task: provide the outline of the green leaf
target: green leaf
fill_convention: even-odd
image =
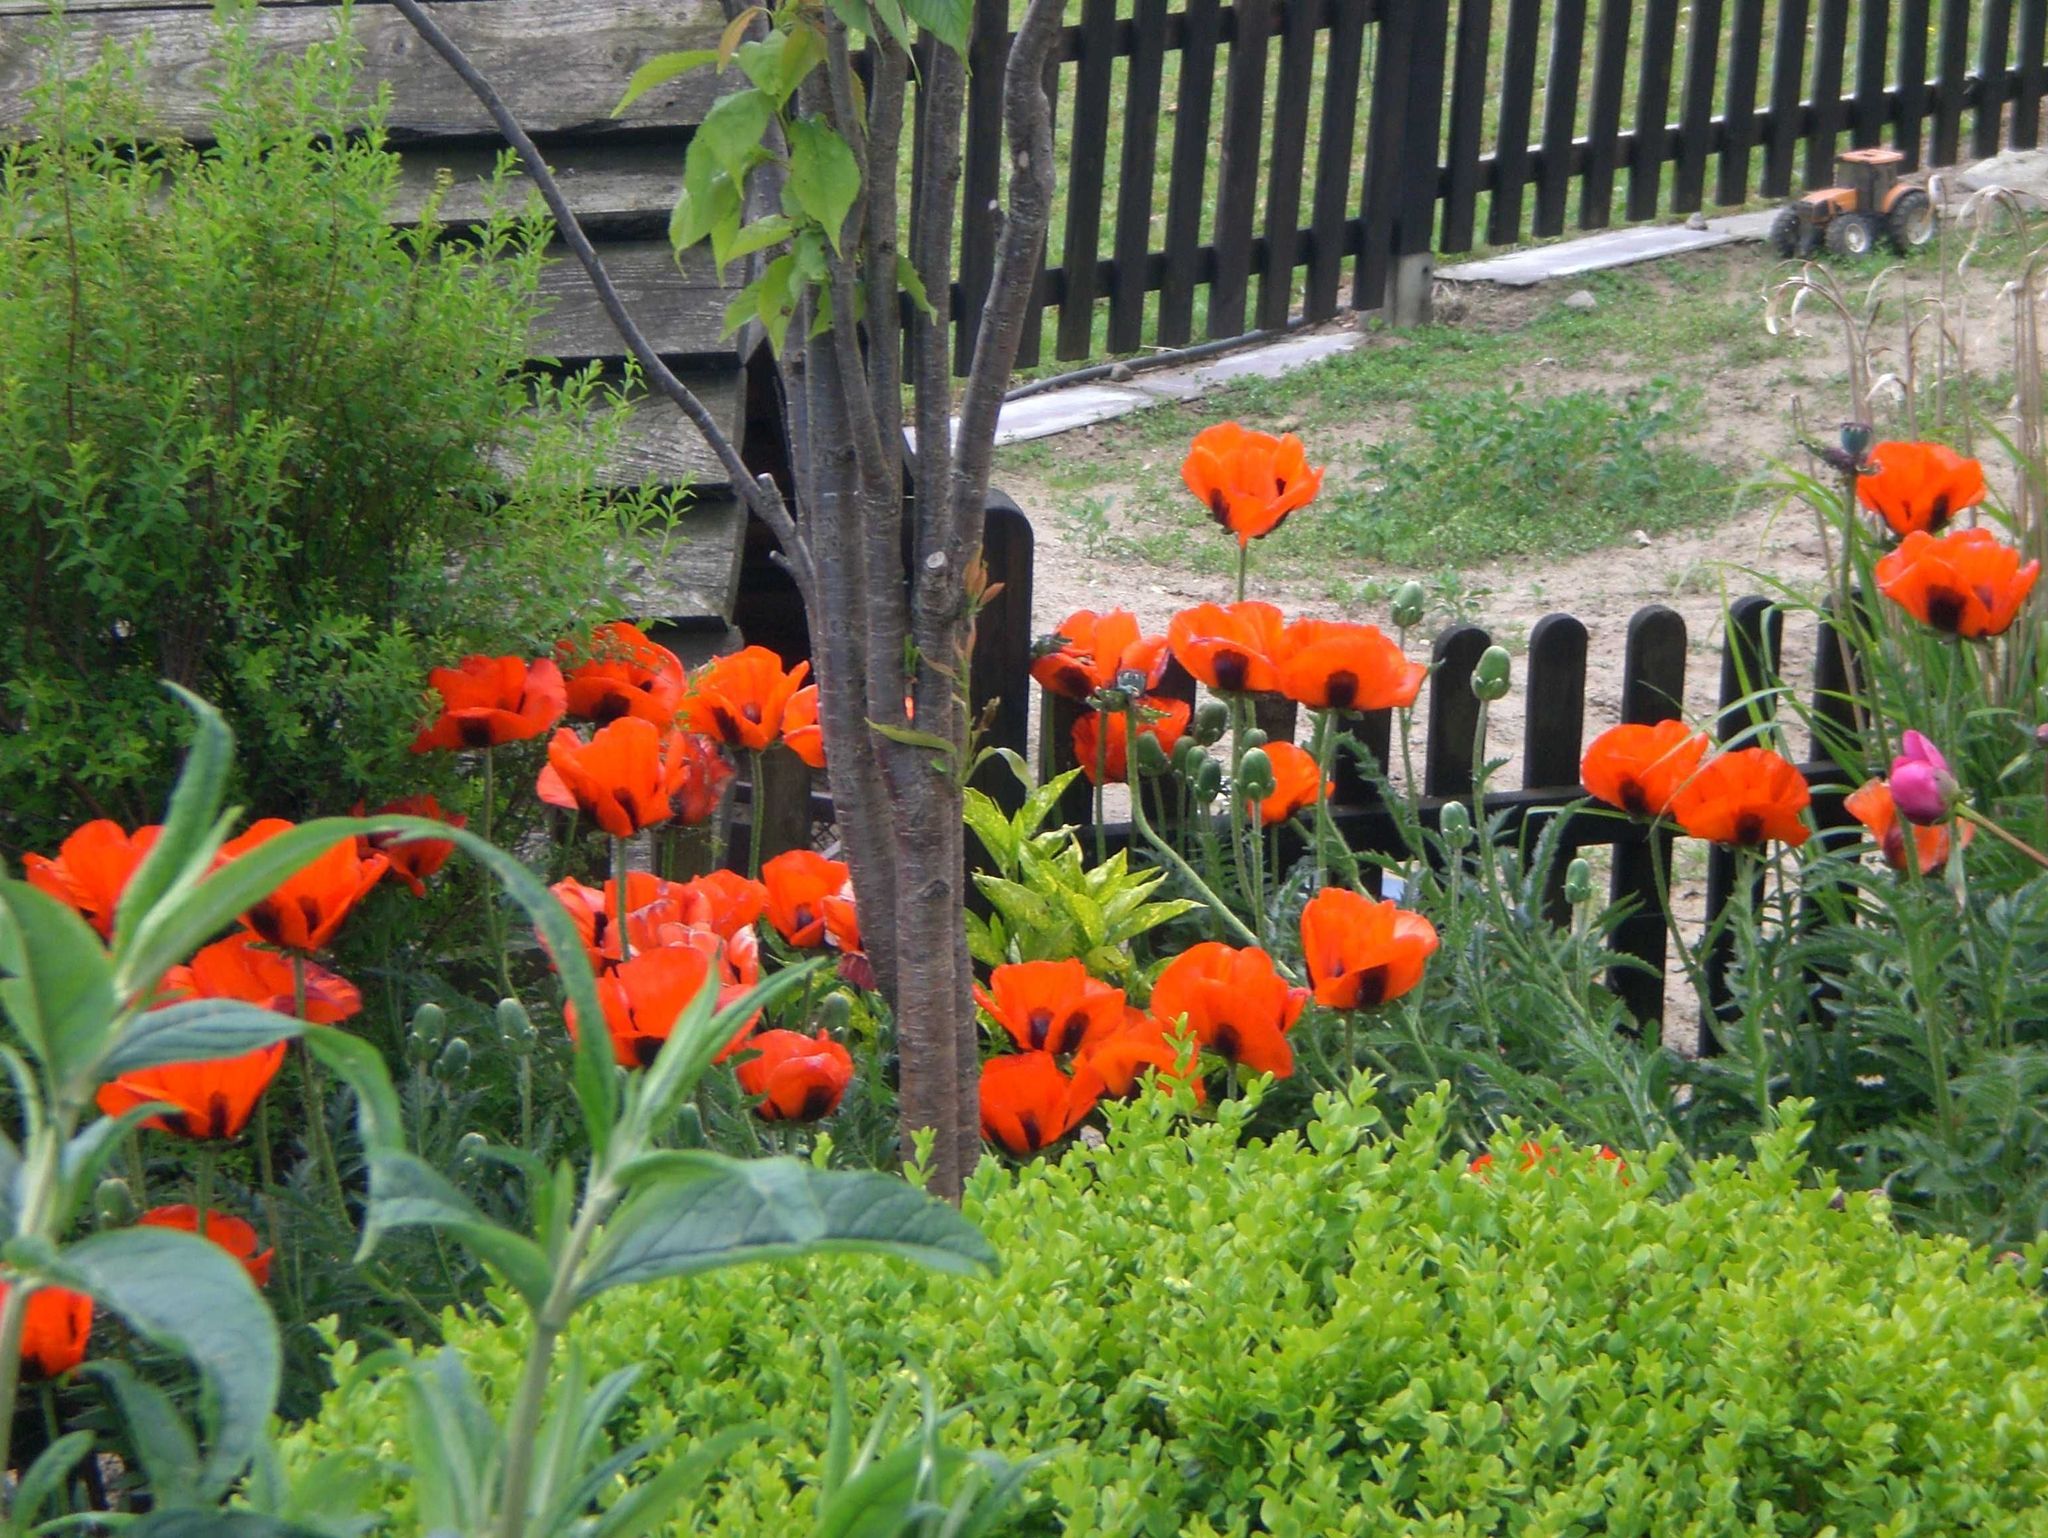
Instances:
[[[646,1188],[615,1215],[585,1269],[578,1291],[579,1303],[617,1286],[664,1277],[692,1274],[747,1261],[835,1251],[867,1251],[891,1254],[954,1274],[997,1267],[997,1256],[977,1229],[951,1207],[924,1195],[896,1177],[873,1172],[830,1172],[790,1158],[741,1161],[712,1156],[697,1169],[679,1172],[674,1180]]]
[[[96,933],[76,912],[58,900],[22,881],[0,880],[0,1002],[30,1050],[56,1084],[67,1084],[89,1072],[100,1056],[115,1025],[116,999],[113,970]]]
[[[775,104],[766,92],[754,88],[721,96],[696,127],[685,157],[705,155],[738,186],[763,151],[762,141],[775,114]]]
[[[913,50],[913,42],[904,6],[897,0],[868,0],[868,8],[875,19],[879,21],[899,47],[907,53]],[[871,32],[871,26],[862,29]]]
[[[860,192],[860,171],[850,148],[830,127],[809,119],[797,119],[789,125],[789,190],[804,213],[821,225],[835,252],[841,251],[841,237],[847,216]]]
[[[909,296],[920,312],[929,319],[937,320],[937,312],[929,301],[924,283],[915,266],[907,256],[898,255],[896,276],[898,287]]]
[[[741,227],[734,238],[716,258],[721,264],[761,251],[788,239],[794,231],[794,224],[784,216],[778,214],[765,216]]]
[[[117,907],[113,949],[117,966],[126,955],[140,920],[172,887],[198,880],[218,849],[221,805],[233,755],[233,737],[223,718],[209,703],[174,683],[165,685],[195,716],[195,734],[171,797],[165,821],[155,843],[128,881]]]
[[[792,282],[798,265],[794,252],[777,257],[766,265],[753,287],[757,294],[757,315],[767,335],[772,351],[778,356],[782,353],[788,328],[794,313],[795,297],[792,291]]]
[[[724,1049],[748,1018],[805,985],[823,963],[815,961],[780,970],[723,1008],[713,1009],[719,993],[716,977],[709,977],[668,1033],[648,1070],[631,1082],[626,1120],[635,1147],[650,1143],[655,1133],[670,1124],[677,1104],[693,1090],[718,1053]]]
[[[140,1460],[153,1504],[171,1510],[197,1502],[201,1469],[201,1456],[192,1432],[166,1392],[142,1378],[124,1362],[110,1359],[89,1364],[85,1370],[112,1391],[129,1441]]]
[[[162,1064],[185,1063],[238,1056],[301,1034],[305,1027],[299,1019],[255,1005],[227,999],[201,999],[148,1011],[134,1017],[99,1067],[100,1078],[108,1079]]]
[[[931,32],[943,43],[957,53],[963,54],[967,51],[973,11],[972,0],[904,0],[904,7],[912,21],[922,28]]]
[[[45,1505],[58,1493],[71,1472],[93,1447],[93,1432],[81,1430],[69,1433],[48,1444],[23,1474],[13,1495],[12,1512],[17,1525],[36,1521]]]
[[[203,1494],[217,1494],[238,1478],[262,1442],[280,1385],[281,1355],[275,1322],[242,1264],[217,1244],[193,1234],[157,1228],[135,1227],[96,1234],[60,1251],[50,1272],[57,1281],[86,1293],[122,1316],[137,1333],[193,1362],[205,1380],[212,1442],[199,1483]]]
[[[358,1131],[365,1152],[374,1154],[404,1146],[402,1113],[381,1053],[369,1043],[340,1030],[314,1029],[303,1034],[309,1050],[356,1093],[358,1105]]]
[[[659,54],[638,68],[629,79],[624,95],[610,115],[614,118],[620,117],[637,100],[648,91],[694,69],[720,62],[717,50],[693,49]]]
[[[708,152],[693,156],[686,151],[684,180],[668,226],[671,245],[679,253],[706,239],[715,230],[730,221],[736,224],[742,212],[742,201],[738,187],[716,164]]]
[[[889,740],[907,746],[925,748],[952,758],[957,754],[957,745],[947,739],[912,728],[890,725],[869,720],[866,724],[877,733]]]
[[[435,1169],[413,1155],[400,1151],[379,1151],[369,1157],[371,1194],[358,1259],[369,1256],[384,1233],[403,1227],[430,1227],[450,1233],[502,1274],[533,1310],[539,1311],[553,1283],[549,1263],[539,1247],[529,1239],[490,1220]]]
[[[688,1453],[669,1463],[651,1478],[635,1485],[608,1510],[596,1519],[587,1538],[643,1538],[666,1519],[678,1503],[688,1497],[742,1445],[776,1434],[767,1423],[749,1423],[723,1429],[707,1438],[694,1439]]]
[[[328,1538],[321,1531],[280,1518],[248,1511],[175,1511],[153,1512],[121,1530],[125,1538]]]

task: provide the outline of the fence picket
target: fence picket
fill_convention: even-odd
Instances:
[[[1758,693],[1776,684],[1782,637],[1783,611],[1765,598],[1749,597],[1736,600],[1728,609],[1715,737],[1719,744],[1762,745],[1754,740],[1754,729],[1768,724],[1774,713],[1773,696]],[[1747,855],[1716,845],[1707,856],[1706,913],[1714,934],[1703,963],[1714,1017],[1722,1017],[1732,1004],[1728,975],[1734,959],[1734,937],[1731,926],[1713,922],[1737,897],[1737,884]],[[1699,1052],[1710,1056],[1720,1050],[1713,1019],[1701,1018],[1699,1029]],[[1760,866],[1752,874],[1751,907],[1761,891],[1763,873]]]
[[[1342,264],[1352,245],[1347,226],[1364,36],[1369,0],[1335,0],[1325,61],[1325,80],[1312,207],[1312,226],[1304,311],[1310,322],[1330,318],[1338,309]]]
[[[968,368],[992,276],[998,223],[994,217],[1002,185],[1002,79],[1009,46],[1007,0],[976,0],[968,58],[969,80],[963,143],[962,219],[954,353],[954,371],[964,374]]]
[[[1714,85],[1719,71],[1722,0],[1693,0],[1691,10],[1671,208],[1677,212],[1690,212],[1700,208],[1704,195],[1706,158],[1713,139]]]
[[[1181,17],[1182,50],[1164,247],[1165,269],[1160,293],[1157,339],[1164,346],[1180,346],[1191,340],[1193,293],[1201,268],[1201,224],[1210,153],[1209,130],[1215,63],[1221,27],[1219,0],[1186,0]]]
[[[1210,338],[1230,337],[1245,332],[1265,110],[1268,45],[1277,0],[1235,0],[1235,27],[1226,74],[1223,130],[1219,158],[1214,271],[1208,293],[1206,328]]]
[[[1635,126],[1629,165],[1627,217],[1635,221],[1654,217],[1658,211],[1665,165],[1668,159],[1670,97],[1676,51],[1679,0],[1646,0]]]
[[[2048,84],[2048,0],[2019,0],[2018,43],[2018,80],[2013,100],[2011,142],[2015,148],[2033,148],[2039,145],[2041,108],[2044,84]]]
[[[1736,0],[1726,82],[1723,140],[1717,171],[1716,201],[1724,205],[1740,204],[1749,196],[1751,160],[1757,132],[1756,104],[1760,67],[1764,0]]]
[[[1474,239],[1477,199],[1482,173],[1482,143],[1489,84],[1487,65],[1493,14],[1493,0],[1459,0],[1452,68],[1449,133],[1441,248],[1457,253],[1471,249]]]
[[[1479,703],[1470,685],[1478,660],[1492,642],[1487,632],[1476,625],[1460,624],[1445,631],[1435,643],[1427,689],[1427,719],[1423,794],[1433,797],[1459,797],[1471,794],[1474,775],[1474,740],[1479,717]]]
[[[1133,352],[1143,343],[1147,257],[1152,245],[1151,222],[1167,20],[1167,0],[1135,0],[1132,22],[1133,49],[1128,68],[1124,109],[1124,139],[1113,242],[1114,271],[1106,345],[1110,353]]]
[[[1614,926],[1612,944],[1616,952],[1642,965],[1612,968],[1607,981],[1639,1021],[1661,1020],[1664,1010],[1664,982],[1668,937],[1660,874],[1670,870],[1673,835],[1662,827],[1622,820],[1614,817],[1617,833],[1610,874],[1610,901],[1630,909]],[[1687,662],[1687,634],[1683,617],[1665,606],[1651,606],[1631,617],[1626,637],[1620,721],[1647,725],[1682,716]]]
[[[1780,0],[1772,65],[1770,101],[1770,126],[1760,190],[1767,196],[1782,197],[1790,194],[1796,148],[1799,137],[1809,7],[1808,0]]]
[[[1566,614],[1552,614],[1542,617],[1531,630],[1528,644],[1525,725],[1523,751],[1523,782],[1525,789],[1551,791],[1579,786],[1589,633],[1581,620]],[[1544,875],[1544,912],[1555,922],[1569,922],[1570,908],[1563,892],[1569,852],[1563,848]],[[1530,813],[1526,846],[1532,849],[1542,829],[1541,814]]]
[[[1586,229],[1605,228],[1611,221],[1623,99],[1626,82],[1630,28],[1634,0],[1603,0],[1596,28],[1591,116],[1589,121],[1587,165],[1582,186],[1579,224]]]
[[[1851,121],[1852,144],[1858,148],[1882,146],[1890,119],[1890,104],[1887,88],[1887,62],[1889,53],[1891,0],[1864,0],[1860,8],[1854,93]]]
[[[1968,39],[1973,0],[1943,0],[1937,40],[1934,123],[1930,164],[1943,166],[1955,163],[1960,155],[1962,117],[1965,107]]]
[[[1585,0],[1553,0],[1551,47],[1546,84],[1541,164],[1539,168],[1533,232],[1539,239],[1563,232],[1566,200],[1571,174],[1587,8]]]
[[[1079,30],[1081,54],[1075,87],[1069,176],[1065,190],[1066,220],[1061,270],[1065,281],[1057,326],[1056,357],[1065,360],[1087,357],[1091,350],[1106,159],[1101,149],[1108,140],[1117,17],[1117,0],[1084,0]]]
[[[1276,331],[1288,324],[1294,286],[1308,120],[1317,38],[1317,7],[1297,2],[1284,6],[1282,42],[1274,92],[1274,124],[1267,186],[1264,228],[1266,250],[1260,274],[1257,326]]]
[[[1981,158],[1996,154],[2000,144],[2005,104],[2008,99],[2008,52],[2012,36],[2013,0],[1982,0],[1977,76],[1979,85],[1971,143],[1971,155]]]
[[[1844,126],[1843,73],[1847,36],[1848,0],[1819,0],[1812,93],[1813,121],[1807,143],[1807,179],[1810,186],[1829,185],[1833,180],[1833,162]]]
[[[1927,48],[1929,24],[1930,0],[1898,0],[1898,60],[1894,78],[1898,83],[1898,97],[1893,119],[1895,133],[1894,146],[1903,153],[1909,166],[1920,164],[1924,145],[1923,127],[1930,97]]]
[[[1508,0],[1507,25],[1503,58],[1487,234],[1489,244],[1509,244],[1521,238],[1523,189],[1529,176],[1529,137],[1536,75],[1541,13],[1540,0]]]

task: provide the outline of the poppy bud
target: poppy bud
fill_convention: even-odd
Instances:
[[[683,1148],[702,1148],[705,1144],[702,1116],[694,1104],[684,1104],[676,1112],[675,1133],[676,1146]]]
[[[1194,787],[1197,798],[1204,803],[1212,802],[1220,792],[1222,785],[1222,766],[1216,759],[1205,757],[1194,779]]]
[[[1572,859],[1567,869],[1563,890],[1567,901],[1576,906],[1591,901],[1593,894],[1593,878],[1590,863],[1582,857]]]
[[[852,1000],[847,994],[835,991],[827,994],[817,1005],[813,1018],[818,1027],[836,1033],[843,1031],[850,1022],[852,1014]]]
[[[1136,739],[1132,755],[1138,772],[1146,777],[1164,774],[1171,766],[1165,750],[1154,735],[1148,732],[1141,732]]]
[[[1268,734],[1259,728],[1254,727],[1246,729],[1241,738],[1241,746],[1246,749],[1263,748],[1269,740]]]
[[[2048,724],[2041,724],[2034,729],[2034,739],[2037,746],[2048,751]]]
[[[1470,816],[1463,802],[1451,800],[1443,806],[1440,813],[1439,830],[1444,843],[1450,850],[1461,851],[1472,843],[1473,832]]]
[[[1863,464],[1874,441],[1874,430],[1869,424],[1855,422],[1841,424],[1840,439],[1841,448],[1852,466],[1859,466]]]
[[[1483,702],[1492,702],[1503,698],[1509,690],[1511,674],[1511,656],[1504,648],[1494,645],[1487,648],[1482,654],[1472,676],[1472,689],[1476,697]]]
[[[488,1140],[483,1134],[473,1130],[464,1133],[458,1141],[454,1151],[455,1159],[458,1165],[465,1168],[475,1166],[482,1158],[489,1145]]]
[[[438,1042],[416,1033],[408,1032],[405,1043],[405,1053],[407,1060],[420,1067],[424,1067],[433,1061],[438,1048]]]
[[[1960,788],[1943,755],[1927,737],[1910,729],[1903,736],[1903,752],[1892,761],[1889,785],[1897,812],[1915,824],[1930,825],[1946,821],[1960,797]]]
[[[1210,746],[1220,741],[1228,725],[1228,708],[1223,702],[1211,699],[1201,703],[1194,716],[1192,735],[1195,741],[1202,746]]]
[[[519,1000],[508,998],[500,1001],[496,1010],[496,1022],[501,1037],[515,1055],[524,1056],[532,1052],[536,1038],[536,1033],[529,1015]]]
[[[446,1083],[455,1083],[467,1075],[472,1063],[472,1050],[464,1038],[458,1036],[450,1039],[443,1048],[434,1068],[435,1077]]]
[[[1238,793],[1245,799],[1255,801],[1262,800],[1274,792],[1276,785],[1271,759],[1262,747],[1252,747],[1238,761],[1236,781]]]
[[[1420,582],[1410,579],[1397,588],[1392,598],[1391,615],[1394,624],[1402,630],[1411,629],[1422,622],[1426,614],[1427,599],[1425,590]]]
[[[1174,772],[1185,779],[1193,780],[1199,771],[1200,763],[1206,756],[1201,745],[1189,737],[1184,736],[1174,747],[1172,761]]]
[[[94,1192],[94,1206],[97,1222],[103,1228],[118,1228],[132,1225],[140,1212],[127,1182],[119,1177],[109,1177],[99,1182]]]
[[[438,1005],[430,1002],[421,1004],[416,1010],[410,1026],[411,1035],[430,1049],[439,1045],[444,1037],[446,1025],[445,1011]]]

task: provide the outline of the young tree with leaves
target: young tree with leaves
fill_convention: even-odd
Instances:
[[[1009,177],[991,288],[955,416],[947,318],[959,200],[970,0],[790,0],[772,11],[753,5],[735,15],[720,46],[650,60],[630,82],[628,97],[694,67],[738,72],[745,82],[721,98],[692,137],[671,233],[679,248],[705,241],[720,264],[747,259],[752,276],[726,317],[733,328],[758,323],[773,347],[791,417],[794,498],[747,470],[734,446],[637,328],[532,143],[494,90],[414,0],[393,3],[469,85],[513,145],[650,382],[686,413],[732,477],[749,510],[774,532],[807,611],[834,804],[860,904],[864,938],[897,1022],[903,1138],[933,1128],[932,1185],[955,1197],[979,1153],[978,1056],[964,924],[964,789],[971,758],[966,674],[977,608],[989,596],[980,548],[997,416],[1013,367],[1053,196],[1051,112],[1040,81],[1063,17],[1059,0],[1030,0],[1010,48],[1003,91]],[[915,180],[906,210],[897,190],[906,138],[914,138]],[[905,132],[915,78],[916,123]]]

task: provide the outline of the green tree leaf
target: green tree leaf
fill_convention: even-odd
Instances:
[[[721,97],[694,130],[685,159],[706,156],[738,186],[763,152],[762,141],[776,108],[767,92],[751,88]]]
[[[104,1050],[115,1023],[116,1003],[113,969],[95,932],[77,913],[58,900],[22,881],[0,880],[0,1003],[30,1049],[57,1085],[71,1084],[89,1071]]]
[[[928,297],[923,281],[914,265],[907,256],[898,255],[896,272],[898,286],[927,318],[936,320],[937,314]]]
[[[143,1012],[133,1018],[99,1066],[100,1078],[111,1079],[149,1067],[238,1056],[301,1034],[305,1027],[299,1019],[259,1006],[228,999],[200,999]]]
[[[138,1334],[194,1363],[207,1387],[206,1402],[212,1436],[200,1483],[201,1495],[217,1495],[239,1477],[263,1441],[280,1384],[281,1356],[275,1321],[243,1266],[219,1245],[197,1235],[157,1228],[135,1227],[96,1234],[60,1251],[51,1269],[55,1280],[88,1294],[123,1317]]]
[[[860,172],[850,147],[829,127],[810,119],[798,119],[789,125],[789,189],[801,210],[822,227],[835,252],[841,250],[841,237],[846,218],[860,192]]]
[[[956,1211],[894,1177],[874,1172],[830,1172],[787,1157],[740,1161],[712,1155],[676,1170],[672,1179],[645,1188],[615,1215],[585,1268],[578,1291],[579,1303],[617,1286],[664,1277],[691,1274],[749,1261],[836,1251],[867,1251],[896,1255],[942,1271],[960,1273],[997,1267],[997,1256],[979,1231]]]
[[[717,50],[694,49],[661,53],[637,68],[629,79],[624,95],[612,111],[612,118],[619,118],[642,95],[674,78],[700,67],[720,63]]]
[[[904,9],[918,26],[933,33],[941,42],[959,54],[967,51],[973,11],[972,0],[904,0]]]

